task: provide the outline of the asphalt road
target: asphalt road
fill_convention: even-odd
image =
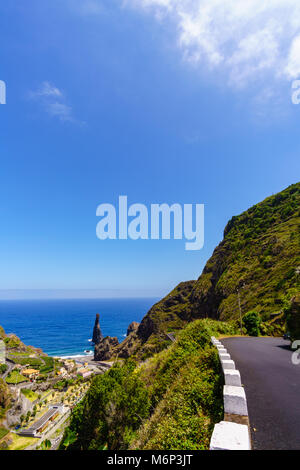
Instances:
[[[6,359],[6,362],[5,362],[7,366],[8,367],[6,372],[2,375],[2,379],[6,379],[6,378],[10,372],[11,372],[15,365],[13,362]]]
[[[291,358],[292,352],[289,348],[289,342],[279,338],[225,338],[221,340],[241,374],[242,384],[244,385],[247,399],[249,416],[251,428],[252,443],[254,450],[300,450],[300,365],[293,365]]]

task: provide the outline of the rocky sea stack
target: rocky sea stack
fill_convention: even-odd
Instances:
[[[96,318],[94,327],[93,332],[92,342],[96,345],[99,344],[103,337],[100,326],[100,315],[98,314],[96,314]]]
[[[94,327],[92,340],[95,345],[94,354],[94,361],[109,360],[113,353],[114,348],[119,345],[119,341],[116,337],[110,338],[112,337],[103,337],[100,326],[100,315],[96,313],[96,318]]]
[[[94,328],[93,332],[93,336],[92,340],[95,345],[94,352],[94,361],[102,361],[109,360],[113,357],[118,357],[127,358],[131,355],[131,351],[135,343],[137,331],[140,325],[140,324],[134,321],[129,325],[127,331],[127,335],[123,342],[119,344],[118,338],[109,336],[103,337],[100,326],[100,316],[101,315],[97,314]]]

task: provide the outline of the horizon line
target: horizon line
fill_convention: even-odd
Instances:
[[[126,290],[122,289],[0,289],[0,301],[19,300],[93,300],[116,299],[153,298],[160,298],[166,295],[168,293],[157,289],[141,290],[134,291],[131,289]]]

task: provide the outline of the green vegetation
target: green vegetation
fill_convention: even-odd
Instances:
[[[110,449],[126,449],[133,432],[137,429],[141,422],[149,413],[149,401],[145,387],[139,378],[134,372],[135,366],[134,362],[128,362],[124,366],[116,365],[105,374],[101,376],[97,376],[93,381],[86,397],[76,408],[72,415],[70,428],[65,437],[67,442],[72,441],[71,436],[76,435],[76,441],[70,445],[70,449],[102,449],[108,441]]]
[[[21,342],[19,338],[14,335],[10,335],[12,336],[7,336],[4,338],[4,342],[5,342],[7,348],[17,348],[21,346]]]
[[[59,381],[52,387],[56,390],[62,391],[67,389],[69,386],[74,384],[75,382],[75,380],[73,379],[63,379]]]
[[[11,400],[11,396],[9,388],[3,379],[0,378],[0,423],[5,416],[5,415],[10,405]]]
[[[300,294],[298,294],[298,295],[294,297],[288,306],[286,307],[285,312],[286,319],[287,325],[287,329],[290,334],[291,338],[292,341],[299,340],[300,340]]]
[[[9,359],[15,363],[15,364],[19,364],[25,366],[31,367],[39,370],[42,375],[46,376],[52,372],[53,372],[55,367],[59,367],[60,363],[58,360],[54,360],[54,358],[46,356],[34,357],[30,357],[25,353],[21,353],[13,352],[8,355]]]
[[[50,450],[52,445],[50,440],[45,439],[47,440],[43,441],[39,447],[39,449],[44,450]]]
[[[4,374],[7,370],[7,368],[8,368],[6,364],[0,364],[0,375]]]
[[[53,358],[51,357],[46,356],[42,358],[44,363],[40,368],[40,373],[45,374],[47,374],[53,372],[55,363]]]
[[[13,370],[13,371],[9,373],[6,379],[6,382],[9,384],[16,384],[28,381],[28,379],[22,375],[20,373],[18,370]]]
[[[32,445],[36,442],[35,438],[20,436],[14,433],[10,433],[7,437],[8,437],[10,442],[7,448],[7,450],[23,450],[27,448],[28,446]]]
[[[0,440],[4,438],[9,432],[7,429],[0,426]]]
[[[33,402],[38,399],[38,394],[29,389],[25,388],[22,388],[21,391],[22,394],[28,399],[32,402]]]
[[[38,369],[43,363],[40,358],[31,358],[25,355],[17,355],[19,356],[9,354],[8,356],[10,360],[12,360],[15,364],[19,364],[23,366],[26,366]]]
[[[259,336],[260,332],[260,326],[261,322],[260,315],[256,312],[248,312],[243,318],[243,324],[246,330],[247,335],[252,336]]]
[[[207,449],[214,424],[223,418],[222,377],[219,371],[220,366],[216,350],[210,344],[210,335],[235,334],[236,330],[233,325],[206,319],[191,323],[177,335],[177,341],[171,344],[169,348],[155,355],[140,366],[131,360],[127,360],[123,364],[117,363],[103,375],[95,377],[85,398],[74,410],[69,427],[66,431],[61,448],[70,449],[105,449],[113,450],[132,449]]]

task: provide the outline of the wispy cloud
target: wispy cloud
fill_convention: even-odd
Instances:
[[[38,101],[43,107],[43,108],[50,116],[58,118],[62,122],[71,122],[73,123],[84,124],[79,121],[73,116],[73,110],[71,106],[67,104],[64,93],[58,88],[54,85],[45,80],[37,90],[29,92],[29,99]]]
[[[236,87],[246,86],[252,81],[256,81],[260,78],[264,80],[269,77],[281,80],[288,80],[300,76],[300,0],[145,0],[120,0],[125,7],[133,7],[152,14],[161,21],[172,21],[176,27],[177,43],[183,54],[184,59],[192,64],[204,66],[208,69],[225,75],[229,84]]]
[[[56,97],[63,98],[63,93],[57,88],[49,83],[50,82],[45,81],[38,90],[30,92],[30,96],[31,98],[44,97]]]

